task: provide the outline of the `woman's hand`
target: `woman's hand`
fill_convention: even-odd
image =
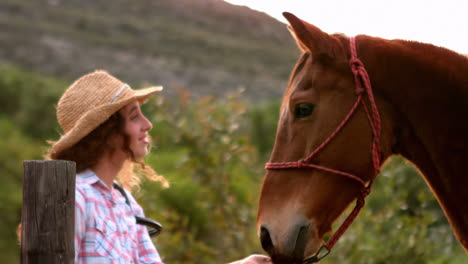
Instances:
[[[241,260],[239,260],[228,264],[268,264],[272,263],[270,258],[266,256],[257,254],[253,254]]]

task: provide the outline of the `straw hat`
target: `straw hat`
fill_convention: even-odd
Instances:
[[[60,139],[52,145],[51,154],[56,154],[72,146],[77,143],[101,124],[105,122],[109,117],[123,107],[132,102],[137,100],[143,103],[150,96],[162,90],[162,86],[156,86],[138,90],[131,89],[129,85],[122,82],[109,74],[105,71],[100,70],[83,76],[74,82],[64,93],[60,99],[57,106],[57,120],[64,132]]]

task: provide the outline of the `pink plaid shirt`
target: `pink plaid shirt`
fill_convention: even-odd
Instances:
[[[143,216],[143,210],[136,202],[131,194],[127,192],[133,210],[126,204],[125,199],[119,191],[108,187],[91,170],[87,170],[76,175],[75,222],[75,264],[111,264],[118,263],[161,264],[162,262],[160,257],[148,234],[146,227],[136,224],[135,215]]]

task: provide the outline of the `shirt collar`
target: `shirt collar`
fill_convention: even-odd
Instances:
[[[77,182],[78,180],[82,183],[89,185],[100,184],[101,186],[102,187],[108,190],[112,190],[112,186],[107,186],[91,169],[87,169],[77,175]]]

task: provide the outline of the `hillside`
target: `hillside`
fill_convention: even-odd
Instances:
[[[196,95],[213,94],[219,96],[241,87],[245,87],[245,96],[250,99],[277,98],[281,95],[292,67],[299,53],[285,25],[263,13],[244,7],[231,5],[221,0],[66,0],[1,0],[0,5],[0,63],[14,64],[30,70],[65,79],[70,81],[83,74],[98,68],[106,69],[115,75],[135,85],[160,84],[167,88],[166,93],[172,94],[176,87],[188,88]]]

